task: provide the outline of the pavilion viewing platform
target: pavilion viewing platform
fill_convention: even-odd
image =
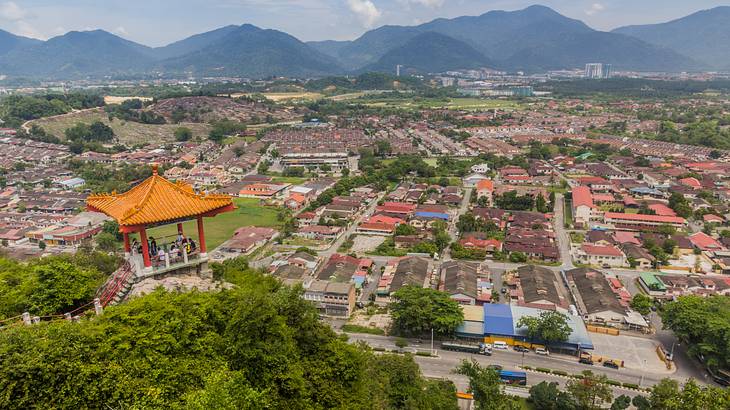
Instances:
[[[204,219],[235,209],[231,198],[227,195],[201,194],[197,193],[187,184],[180,182],[174,183],[159,175],[156,164],[151,176],[128,191],[120,194],[114,192],[110,194],[92,195],[87,198],[87,208],[91,211],[101,212],[116,220],[123,237],[126,263],[125,275],[134,283],[149,278],[158,278],[173,275],[184,275],[195,274],[202,277],[209,277],[207,248],[205,238]],[[167,224],[177,224],[177,236],[154,238],[148,235],[148,229]],[[187,237],[183,229],[183,221],[196,220],[198,243],[191,237]]]

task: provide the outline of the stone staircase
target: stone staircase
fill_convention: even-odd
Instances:
[[[119,303],[125,300],[129,293],[134,283],[136,276],[134,266],[127,259],[122,266],[113,273],[105,283],[97,290],[96,297],[99,298],[100,302],[103,307]]]

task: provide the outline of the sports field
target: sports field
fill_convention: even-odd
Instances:
[[[231,237],[235,230],[243,226],[274,227],[279,227],[281,222],[277,220],[278,208],[259,206],[259,200],[251,198],[233,198],[234,204],[238,208],[234,211],[220,214],[212,218],[204,218],[204,224],[207,248],[211,251]],[[173,241],[177,234],[176,224],[172,224],[153,228],[148,231],[148,236],[156,238],[158,244]],[[197,226],[196,221],[188,221],[183,224],[183,229],[186,236],[191,237],[198,241]]]

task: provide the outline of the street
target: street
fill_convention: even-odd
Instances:
[[[636,384],[645,387],[650,387],[658,382],[667,375],[655,375],[642,371],[627,369],[621,369],[617,370],[599,366],[593,366],[578,364],[575,357],[562,355],[542,356],[531,353],[524,354],[510,350],[493,350],[493,355],[489,356],[449,351],[439,349],[440,341],[434,341],[434,347],[437,352],[438,357],[427,357],[414,355],[414,359],[419,365],[423,374],[428,377],[449,379],[455,383],[459,391],[465,391],[468,386],[468,382],[466,377],[454,374],[453,371],[464,359],[475,360],[483,366],[496,364],[502,366],[506,370],[520,370],[521,366],[529,366],[533,368],[542,367],[554,370],[561,370],[571,374],[578,374],[584,370],[590,370],[597,374],[604,374],[611,380]],[[351,342],[363,341],[372,347],[380,347],[389,350],[397,349],[394,337],[381,336],[365,334],[348,334]],[[534,371],[528,371],[528,387],[544,381],[555,382],[564,387],[569,378],[562,376],[542,373]],[[430,340],[424,339],[419,343],[415,340],[409,340],[410,344],[403,351],[410,351],[418,350],[425,351],[430,350]],[[623,394],[631,396],[638,394],[635,390],[612,386],[615,396]],[[516,389],[515,393],[524,392],[526,398],[527,391],[512,387],[510,394]]]

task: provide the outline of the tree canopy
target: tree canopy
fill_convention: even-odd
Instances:
[[[532,340],[539,341],[548,344],[555,342],[561,342],[566,341],[571,333],[571,329],[568,323],[568,319],[564,314],[553,311],[540,312],[539,316],[525,316],[521,317],[517,324],[518,327],[527,327],[527,337]]]
[[[730,364],[730,297],[724,296],[713,296],[705,298],[698,296],[684,296],[673,302],[665,304],[661,312],[664,327],[671,329],[680,338],[688,343],[690,353],[704,357],[707,365],[712,368],[728,368]]]
[[[411,356],[387,355],[374,356],[366,346],[349,344],[319,320],[316,309],[301,297],[302,288],[291,289],[272,278],[247,270],[245,264],[231,263],[216,272],[225,276],[236,270],[236,288],[214,293],[184,293],[157,291],[105,310],[103,315],[76,323],[62,320],[30,326],[16,326],[0,332],[0,408],[13,409],[40,408],[108,408],[276,409],[281,408],[312,409],[456,409],[455,387],[451,382],[425,380]]]
[[[432,328],[436,334],[450,335],[464,320],[463,312],[458,302],[450,298],[448,294],[429,288],[408,285],[402,287],[390,296],[394,300],[389,306],[394,328],[399,333],[416,335],[429,332]]]

